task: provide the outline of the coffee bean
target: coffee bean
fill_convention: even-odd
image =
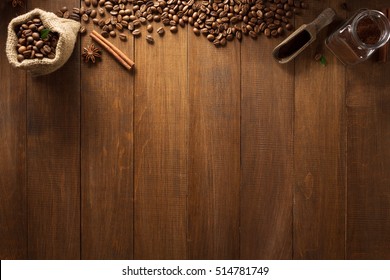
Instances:
[[[147,27],[147,31],[150,33],[154,32],[153,31],[153,27],[150,23]]]
[[[98,8],[98,12],[100,16],[104,16],[105,15],[104,8],[100,8],[102,7]]]
[[[42,40],[40,40],[36,42],[35,46],[39,49],[43,47],[44,43]]]
[[[210,42],[214,41],[215,37],[214,35],[210,34],[209,35],[208,33],[207,38]]]
[[[146,41],[150,44],[154,44],[154,40],[152,36],[150,35],[146,35]]]
[[[84,0],[84,2],[86,6],[90,6],[91,5],[91,1],[89,0]]]
[[[24,60],[24,56],[22,54],[18,54],[17,57],[18,62],[22,62]]]
[[[141,33],[142,32],[138,29],[134,29],[136,30],[132,31],[132,35],[137,36],[139,36]]]
[[[122,31],[123,29],[123,25],[120,23],[116,23],[115,26],[117,30]]]
[[[95,18],[97,15],[97,11],[96,10],[92,10],[90,14],[91,19],[92,18]]]
[[[170,30],[172,33],[176,33],[178,30],[177,26],[172,26],[171,25]]]
[[[194,27],[193,30],[194,34],[198,36],[200,35],[200,30],[199,29]]]
[[[26,46],[20,46],[18,49],[18,53],[22,54],[24,52],[27,50]]]
[[[40,34],[38,32],[34,32],[32,35],[33,39],[35,40],[39,40],[40,38]]]
[[[253,31],[249,31],[249,36],[254,39],[258,38],[257,37],[257,33]]]
[[[119,33],[119,37],[122,41],[126,41],[127,40],[127,36],[125,34],[121,33],[120,35]]]
[[[106,38],[109,37],[109,33],[107,31],[103,31],[102,30],[101,35]]]
[[[82,17],[81,17],[84,22],[88,22],[89,20],[89,16],[87,14],[83,14]]]
[[[164,28],[163,27],[159,27],[157,30],[157,33],[161,36],[163,36],[165,32]]]
[[[81,26],[79,30],[80,35],[81,34],[85,34],[86,32],[86,27],[85,26]]]
[[[113,30],[109,32],[109,35],[112,37],[116,37],[116,32]]]

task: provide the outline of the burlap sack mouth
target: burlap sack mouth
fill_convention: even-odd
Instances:
[[[10,64],[14,67],[27,70],[34,76],[43,75],[51,73],[63,66],[72,54],[80,27],[80,23],[69,19],[60,18],[53,13],[44,11],[37,8],[36,9],[12,19],[8,26],[8,35],[6,45],[6,53]],[[45,58],[41,59],[36,58],[32,59],[26,59],[21,62],[18,61],[16,48],[18,43],[18,39],[15,30],[24,23],[37,17],[40,18],[45,28],[49,29],[53,32],[56,32],[59,36],[54,59]]]

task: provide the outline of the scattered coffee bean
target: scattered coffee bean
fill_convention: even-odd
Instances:
[[[82,34],[85,34],[86,32],[86,27],[85,26],[81,26],[79,31],[81,35]]]
[[[109,35],[113,31],[125,32],[126,28],[135,36],[140,36],[143,24],[148,32],[153,33],[153,22],[162,22],[173,33],[178,32],[178,26],[184,27],[187,23],[193,27],[193,31],[195,35],[203,34],[216,46],[225,46],[227,42],[236,38],[241,41],[243,35],[248,36],[254,39],[263,34],[268,37],[277,37],[283,35],[286,30],[294,30],[290,19],[302,9],[309,8],[305,1],[297,0],[220,0],[216,1],[172,0],[160,0],[156,1],[142,0],[83,0],[84,5],[71,13],[68,18],[76,19],[81,17],[83,22],[88,22],[90,19]],[[109,15],[109,19],[103,23],[101,18]],[[164,31],[161,26],[157,31],[160,36]],[[61,17],[66,12],[70,12],[60,8]]]
[[[82,17],[81,17],[84,22],[88,22],[89,20],[89,16],[87,14],[83,14]]]
[[[154,40],[152,36],[150,35],[146,35],[146,41],[150,44],[154,44]]]
[[[163,36],[165,32],[164,28],[163,27],[159,27],[157,30],[157,33],[161,36]]]
[[[119,37],[122,41],[126,41],[127,40],[127,36],[125,34],[121,33],[120,35],[119,33]]]
[[[194,34],[198,36],[200,35],[200,30],[198,28],[194,27],[193,30]]]
[[[132,35],[137,36],[139,36],[141,33],[142,32],[138,29],[134,29],[136,30],[132,31]]]

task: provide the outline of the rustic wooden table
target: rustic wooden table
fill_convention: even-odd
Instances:
[[[88,35],[80,39],[70,60],[64,67],[51,75],[35,78],[9,66],[3,50],[0,54],[0,259],[289,259],[390,259],[390,64],[379,64],[372,60],[353,67],[345,67],[326,50],[323,42],[329,27],[312,46],[292,63],[280,66],[271,57],[270,52],[282,40],[263,37],[253,40],[245,36],[241,44],[236,41],[223,48],[216,48],[204,38],[195,36],[189,28],[180,28],[177,34],[167,33],[150,46],[143,37],[122,42],[117,38],[111,41],[136,62],[135,72],[127,72],[105,52],[101,63],[90,66],[81,62],[80,49],[91,41]],[[342,10],[342,0],[306,0],[310,8],[295,18],[295,26],[309,22],[326,7],[332,7],[343,19],[361,7],[380,8],[390,5],[390,1],[346,1],[349,10]],[[25,9],[2,8],[0,20],[0,49],[5,50],[6,25],[15,14],[37,7],[56,12],[61,6],[80,7],[80,0],[27,0]],[[329,62],[325,68],[312,58],[318,52],[323,52]]]

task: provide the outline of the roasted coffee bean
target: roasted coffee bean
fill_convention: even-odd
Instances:
[[[86,27],[85,26],[81,26],[79,30],[80,34],[82,34],[86,33]]]
[[[97,15],[97,11],[96,10],[92,10],[89,16],[92,18],[95,18]]]
[[[125,34],[121,33],[120,35],[119,33],[119,37],[122,41],[126,41],[127,40],[127,36]]]
[[[194,27],[193,30],[194,34],[198,36],[200,35],[200,30],[198,28]]]
[[[132,35],[137,36],[141,35],[141,31],[138,29],[134,29],[136,30],[132,31]]]
[[[151,33],[153,32],[153,26],[150,24],[149,24],[146,29],[147,29],[148,32]]]
[[[59,10],[63,13],[64,13],[69,10],[68,9],[66,6],[64,6]]]
[[[152,36],[150,35],[146,35],[146,41],[150,44],[154,44],[154,40]]]
[[[17,57],[18,62],[22,62],[25,58],[24,57],[22,54],[18,54]]]
[[[254,31],[249,31],[249,35],[251,38],[256,39],[257,37],[257,33]]]
[[[98,12],[100,16],[104,16],[105,14],[104,8],[100,8],[102,7],[98,8]]]
[[[176,33],[178,30],[177,26],[172,26],[171,25],[170,30],[172,33]]]
[[[89,16],[87,14],[83,14],[82,17],[81,17],[84,22],[88,22],[89,20]]]
[[[163,36],[165,32],[164,28],[163,27],[159,27],[157,30],[157,33],[161,36]]]

